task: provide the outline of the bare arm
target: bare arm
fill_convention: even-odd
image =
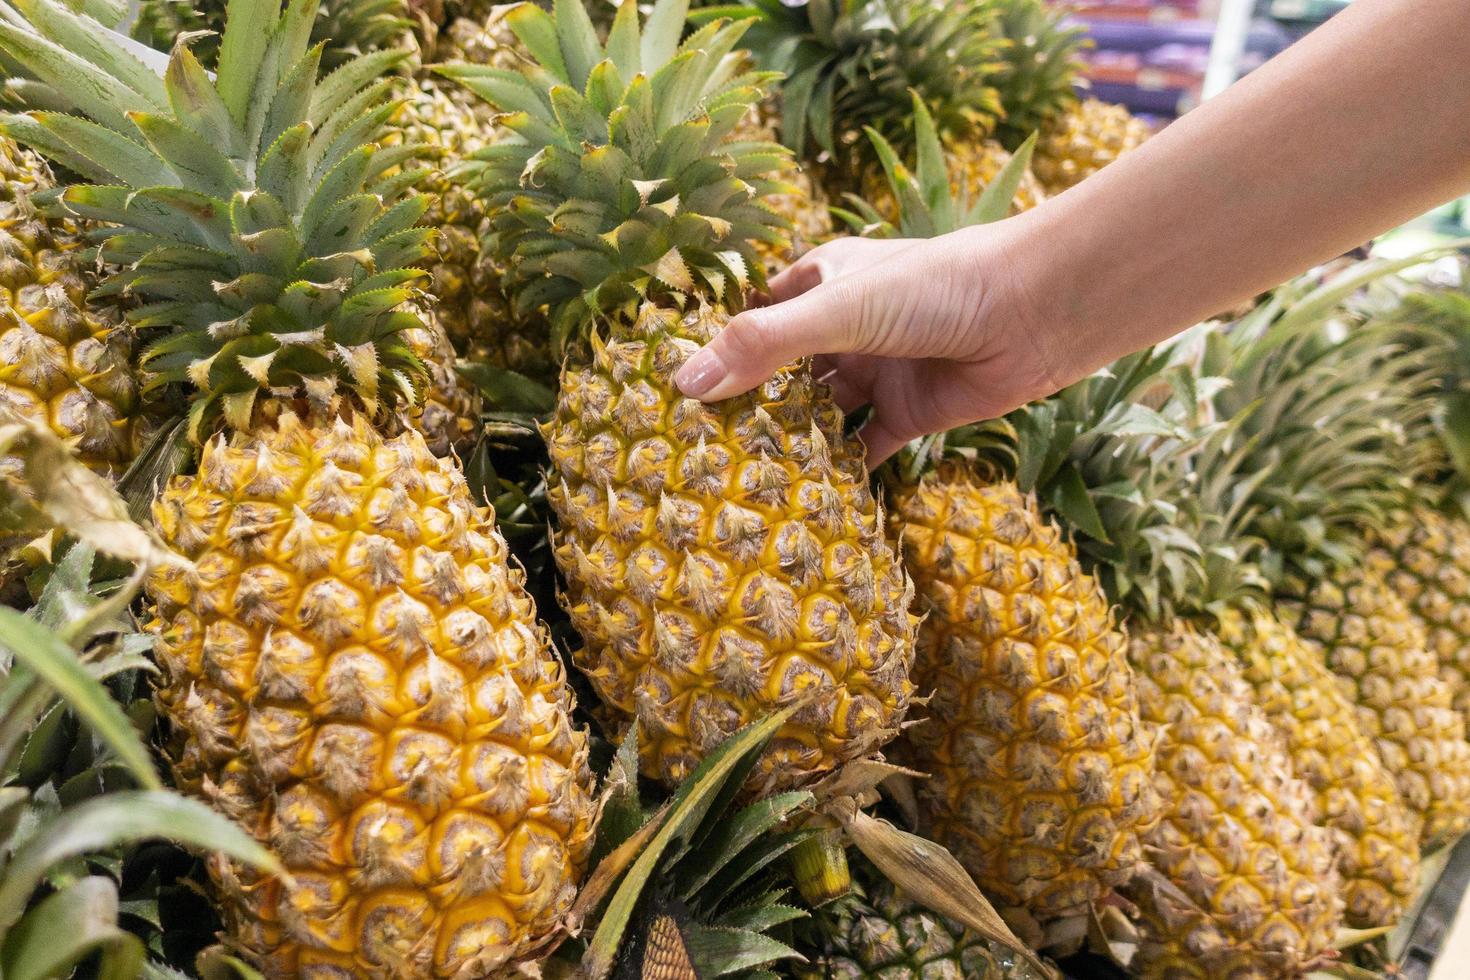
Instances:
[[[837,242],[812,252],[771,283],[775,305],[742,314],[682,371],[678,380],[690,395],[714,400],[748,390],[795,357],[821,354],[843,407],[872,403],[876,416],[864,436],[877,460],[915,436],[999,413],[1054,390],[1137,348],[1159,340],[1470,189],[1470,3],[1465,0],[1358,0],[1343,13],[1220,96],[1191,112],[1142,147],[1067,192],[1016,218],[924,242]]]

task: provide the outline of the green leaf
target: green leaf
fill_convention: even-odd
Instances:
[[[235,823],[200,803],[163,790],[117,792],[104,795],[66,810],[47,822],[16,851],[0,885],[0,931],[18,921],[30,896],[54,866],[65,860],[102,851],[114,846],[149,839],[164,839],[204,851],[218,852],[276,875],[285,873],[276,858]]]
[[[1037,139],[1036,134],[1032,134],[1023,142],[997,176],[984,190],[972,209],[967,224],[982,224],[1000,220],[1008,215],[1030,161]]]
[[[1458,392],[1443,399],[1437,422],[1442,441],[1456,471],[1464,477],[1470,477],[1470,392]]]
[[[165,77],[168,98],[179,122],[224,154],[231,157],[240,157],[247,149],[238,145],[240,132],[206,71],[188,48],[180,48],[171,59]],[[139,187],[147,182],[131,182]]]
[[[244,189],[244,178],[227,157],[208,142],[170,118],[159,114],[132,112],[129,117],[148,143],[179,179],[181,187],[215,198],[226,199],[236,190]]]
[[[94,678],[69,647],[53,632],[13,610],[0,608],[0,647],[6,648],[17,662],[23,663],[60,695],[92,732],[105,742],[141,786],[159,790],[162,786],[149,754],[120,707],[113,701],[105,687]]]
[[[0,973],[8,980],[44,980],[72,975],[71,970],[96,953],[98,958],[95,976],[102,980],[131,980],[138,976],[146,955],[140,939],[117,926],[118,899],[115,884],[106,877],[91,876],[83,878],[46,897],[30,909],[8,934],[0,951]]]
[[[694,923],[685,923],[681,927],[690,958],[699,977],[716,977],[742,973],[757,967],[787,959],[805,959],[795,949],[773,938],[754,932],[709,927]]]
[[[683,884],[683,899],[688,902],[702,888],[719,874],[733,860],[740,858],[742,865],[746,864],[747,849],[769,831],[780,824],[792,813],[811,803],[813,798],[809,792],[788,792],[764,799],[742,810],[732,819],[718,818],[711,834],[701,842],[698,874]]]
[[[109,128],[78,116],[56,113],[44,113],[32,117],[49,132],[63,141],[78,155],[88,160],[99,170],[105,170],[109,181],[118,180],[131,186],[143,186],[158,182],[160,176],[157,158],[143,145]],[[47,154],[47,148],[41,145],[40,150]]]
[[[609,33],[606,48],[607,56],[625,84],[641,69],[641,40],[637,4],[619,4],[613,25]]]
[[[643,26],[640,56],[642,70],[650,74],[669,62],[676,54],[688,20],[689,0],[657,0]]]
[[[603,783],[610,789],[597,826],[597,837],[593,856],[589,863],[589,867],[596,867],[600,860],[631,837],[643,825],[645,818],[640,799],[638,783],[639,768],[638,745],[639,730],[636,720],[624,737],[613,759],[611,769]]]
[[[165,108],[167,104],[163,83],[158,74],[125,50],[117,37],[91,18],[79,17],[54,0],[15,0],[15,4],[42,36],[100,69],[114,80],[115,103],[121,107],[125,101],[130,108]],[[116,91],[121,87],[127,88],[126,94]]]
[[[582,0],[553,0],[552,13],[566,71],[566,79],[579,92],[583,90],[592,69],[603,56],[596,29]]]
[[[605,910],[584,954],[582,966],[589,980],[604,980],[609,974],[640,897],[658,869],[667,850],[692,834],[708,809],[737,773],[749,770],[771,739],[801,705],[793,705],[761,721],[748,726],[720,744],[679,788],[657,833],[629,870]]]
[[[1053,506],[1068,522],[1089,536],[1103,543],[1112,543],[1101,517],[1094,504],[1083,476],[1075,466],[1067,464],[1059,471],[1051,486],[1051,498]]]
[[[721,915],[715,924],[721,927],[764,933],[781,925],[807,917],[808,913],[804,909],[791,905],[782,904],[768,895],[762,897],[762,901]]]
[[[220,44],[217,81],[219,94],[239,129],[243,130],[247,125],[259,70],[267,49],[280,24],[280,0],[227,0],[226,24]]]

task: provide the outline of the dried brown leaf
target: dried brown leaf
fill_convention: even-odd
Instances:
[[[909,898],[941,915],[959,922],[983,938],[1009,947],[1044,976],[1054,975],[1012,932],[952,854],[941,845],[901,830],[854,807],[842,818],[849,837],[884,876]]]

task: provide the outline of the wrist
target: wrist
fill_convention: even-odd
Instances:
[[[1094,368],[1084,347],[1084,332],[1076,328],[1082,322],[1055,274],[1055,255],[1048,255],[1046,230],[1029,212],[992,224],[965,229],[955,234],[964,236],[963,249],[970,283],[979,283],[980,302],[971,332],[984,347],[976,352],[978,357],[992,356],[1001,352],[1024,353],[1038,390],[1032,397],[1044,397],[1090,373]]]

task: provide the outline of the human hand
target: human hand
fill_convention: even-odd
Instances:
[[[791,361],[815,354],[814,373],[832,387],[835,399],[845,413],[870,404],[874,413],[860,434],[875,465],[918,436],[1001,414],[1058,389],[1067,379],[1016,284],[1017,277],[1005,258],[1003,223],[926,240],[837,239],[810,252],[770,281],[770,304],[742,312],[683,366],[674,379],[684,394],[711,402],[754,389]]]

